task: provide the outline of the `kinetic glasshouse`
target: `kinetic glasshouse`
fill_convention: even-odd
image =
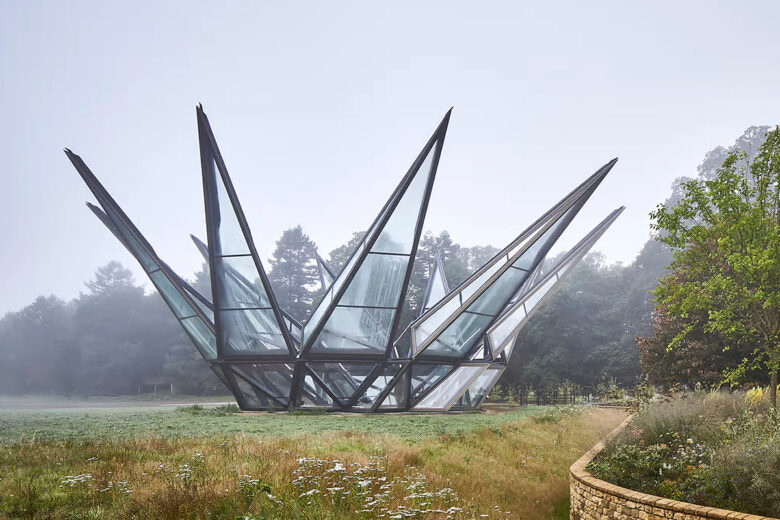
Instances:
[[[323,408],[334,411],[367,412],[464,410],[477,407],[507,366],[518,333],[543,301],[621,213],[622,207],[612,212],[569,251],[545,263],[547,253],[616,162],[616,158],[599,169],[457,287],[449,290],[440,258],[431,266],[424,301],[411,323],[402,323],[402,310],[450,117],[449,111],[378,214],[340,273],[331,270],[320,256],[316,258],[324,295],[305,323],[299,323],[278,305],[207,117],[199,105],[197,112],[207,235],[206,243],[192,237],[208,263],[211,281],[211,296],[199,293],[164,262],[78,155],[65,151],[100,205],[87,205],[136,258],[201,355],[245,410]]]

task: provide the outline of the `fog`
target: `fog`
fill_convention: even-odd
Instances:
[[[0,240],[0,314],[29,303],[39,294],[55,294],[66,299],[76,296],[97,266],[118,258],[135,270],[137,281],[146,281],[122,248],[82,204],[92,198],[61,151],[66,146],[82,156],[164,258],[183,276],[190,276],[202,263],[187,234],[205,235],[194,106],[201,101],[210,118],[263,258],[268,258],[281,231],[299,223],[324,252],[346,242],[353,231],[366,227],[449,107],[455,106],[426,223],[432,231],[448,230],[461,245],[503,245],[600,165],[619,155],[619,163],[558,245],[559,250],[571,245],[614,207],[625,204],[628,209],[597,246],[610,261],[630,262],[648,237],[648,212],[668,195],[670,183],[679,175],[692,175],[706,150],[732,142],[747,126],[780,121],[777,97],[780,5],[774,2],[733,3],[703,2],[494,3],[489,6],[463,2],[295,3],[134,2],[129,4],[86,2],[16,2],[0,0],[0,148],[3,158]]]

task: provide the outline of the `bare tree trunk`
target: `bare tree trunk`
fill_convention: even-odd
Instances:
[[[773,407],[777,409],[777,398],[778,376],[778,370],[773,370],[770,376],[770,401]]]

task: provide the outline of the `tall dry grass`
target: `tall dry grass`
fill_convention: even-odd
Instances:
[[[220,439],[177,439],[141,438],[129,441],[67,442],[26,442],[0,445],[0,517],[48,519],[99,518],[174,519],[185,518],[309,518],[314,519],[377,518],[380,510],[386,517],[429,518],[504,518],[543,519],[566,516],[569,465],[626,416],[622,412],[592,409],[581,413],[557,412],[496,427],[408,442],[393,436],[346,432],[267,438],[238,435]]]

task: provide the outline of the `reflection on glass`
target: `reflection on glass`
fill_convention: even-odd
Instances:
[[[431,355],[451,357],[455,358],[466,354],[481,337],[484,332],[486,327],[492,322],[493,317],[465,312],[459,316],[423,351],[422,356],[426,356]]]
[[[362,383],[376,365],[371,364],[321,363],[309,363],[308,368],[319,378],[335,397],[344,403],[348,402],[359,388]]]
[[[240,377],[233,377],[245,403],[245,407],[251,409],[258,409],[267,408],[270,402],[268,398],[260,393],[256,392],[252,386]]]
[[[460,397],[455,405],[457,407],[467,407],[471,408],[476,407],[503,372],[504,368],[499,367],[485,369],[474,381],[464,394]]]
[[[270,308],[271,306],[261,280],[256,266],[252,256],[238,256],[234,257],[215,258],[215,270],[221,282],[217,284],[218,298],[220,309],[245,308]]]
[[[293,365],[276,363],[268,364],[248,364],[234,365],[233,367],[236,372],[242,375],[264,392],[286,406],[288,402],[293,375]]]
[[[312,352],[370,353],[377,354],[384,353],[388,345],[390,330],[395,312],[394,310],[344,307],[336,307],[311,348]]]
[[[403,365],[397,363],[392,363],[384,366],[381,370],[379,374],[360,397],[355,405],[356,408],[366,409],[371,407],[382,392],[396,375]]]
[[[469,366],[460,366],[420,402],[413,408],[421,410],[437,410],[444,411],[448,410],[451,405],[460,395],[475,379],[486,367],[486,365]]]
[[[436,385],[439,381],[450,373],[454,369],[454,365],[434,364],[428,364],[416,363],[412,365],[411,386],[411,395],[412,401],[415,401],[430,388]]]
[[[330,407],[334,406],[334,401],[320,385],[307,373],[303,380],[301,396],[302,406],[306,407],[310,406],[317,407]]]
[[[339,305],[350,306],[388,307],[393,309],[397,306],[406,269],[410,257],[403,256],[368,254],[341,299]]]
[[[220,338],[226,354],[280,354],[288,352],[283,336],[277,325],[273,311],[269,309],[258,310],[253,308],[248,310],[239,310],[219,311],[220,329]]]

